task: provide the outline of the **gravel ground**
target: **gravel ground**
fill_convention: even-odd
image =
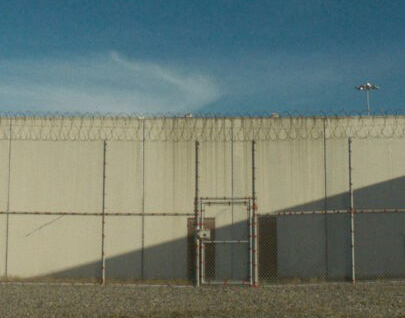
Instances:
[[[106,317],[110,318],[143,317],[315,317],[405,317],[405,283],[374,282],[376,283],[360,283],[354,286],[347,283],[335,284],[278,286],[253,288],[241,287],[205,287],[201,288],[187,287],[173,287],[109,286],[104,287],[96,286],[5,284],[0,285],[0,317]]]

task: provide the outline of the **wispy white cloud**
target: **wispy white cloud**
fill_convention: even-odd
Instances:
[[[347,52],[340,54],[322,52],[309,54],[280,52],[263,55],[252,54],[229,56],[214,59],[206,58],[192,58],[187,61],[167,63],[161,63],[127,58],[116,52],[66,59],[28,59],[0,60],[0,110],[63,111],[100,112],[181,113],[201,111],[216,112],[279,110],[308,108],[313,109],[363,107],[363,97],[353,87],[365,81],[371,81],[384,88],[373,96],[373,105],[392,107],[397,106],[401,99],[400,81],[393,82],[392,78],[398,78],[403,70],[403,60],[389,50],[369,55]]]
[[[213,77],[189,68],[185,70],[165,65],[126,58],[115,52],[109,54],[67,59],[46,59],[38,60],[30,59],[0,60],[0,109],[6,110],[57,111],[124,112],[187,112],[196,110],[217,100],[221,95],[221,91]]]

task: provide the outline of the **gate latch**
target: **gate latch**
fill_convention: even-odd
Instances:
[[[197,232],[197,236],[198,238],[203,240],[206,239],[204,240],[209,240],[211,237],[211,231],[209,230],[200,230],[198,231]]]

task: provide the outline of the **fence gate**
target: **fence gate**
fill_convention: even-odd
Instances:
[[[199,198],[199,214],[197,222],[197,280],[202,284],[243,284],[254,285],[255,258],[256,248],[255,232],[256,223],[254,220],[253,202],[252,198]],[[215,219],[215,229],[207,229],[205,225],[208,218]]]

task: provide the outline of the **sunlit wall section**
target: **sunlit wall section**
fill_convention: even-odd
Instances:
[[[257,184],[260,208],[260,213],[271,213],[284,210],[317,210],[325,208],[323,200],[325,193],[324,164],[323,139],[294,139],[289,140],[261,141],[257,143]]]
[[[354,197],[354,205],[356,209],[376,209],[380,208],[393,209],[403,208],[405,204],[405,198],[404,194],[405,188],[405,139],[401,138],[383,139],[363,139],[355,138],[352,144],[352,158]]]
[[[95,269],[100,259],[101,249],[101,219],[96,217],[63,215],[53,213],[101,213],[103,198],[103,142],[43,141],[26,141],[14,140],[12,144],[10,172],[10,212],[46,212],[51,215],[10,215],[8,237],[8,275],[19,277],[33,277],[57,273],[61,277],[79,277],[96,278],[101,273]]]
[[[0,141],[0,210],[6,212],[7,212],[9,196],[8,188],[9,176],[9,143],[7,140]],[[0,215],[0,253],[2,261],[0,261],[0,277],[6,275],[6,260],[8,256],[7,245],[8,215]]]

